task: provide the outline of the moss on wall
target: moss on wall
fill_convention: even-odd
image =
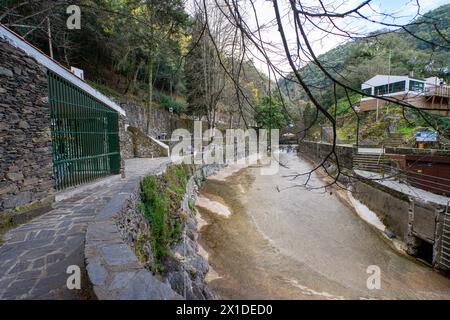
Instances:
[[[169,245],[180,240],[184,222],[184,217],[181,211],[180,204],[183,199],[188,181],[193,173],[193,169],[190,165],[181,164],[169,166],[164,174],[160,176],[149,176],[144,178],[141,184],[141,193],[142,203],[141,207],[144,215],[151,225],[150,241],[154,258],[154,269],[159,272],[163,272],[163,260],[168,253],[168,249]]]

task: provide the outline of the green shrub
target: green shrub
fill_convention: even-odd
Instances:
[[[352,107],[360,101],[361,97],[359,94],[358,94],[353,93],[349,94],[349,99],[347,97],[340,98],[337,102],[337,110],[335,110],[336,106],[334,103],[331,107],[330,107],[328,111],[332,114],[334,115],[335,111],[337,116],[339,116],[349,114],[354,114]],[[349,103],[349,100],[350,99],[351,106]]]
[[[156,94],[156,98],[160,105],[167,110],[168,110],[173,107],[173,112],[177,114],[180,114],[185,113],[186,109],[186,104],[177,101],[171,97],[161,92],[160,92]]]

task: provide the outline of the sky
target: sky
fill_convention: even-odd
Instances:
[[[442,5],[450,3],[450,0],[372,0],[369,5],[362,8],[361,13],[373,20],[399,24],[406,24],[414,19],[418,13],[423,14]],[[272,1],[268,0],[253,0],[256,8],[259,25],[268,25],[262,31],[262,38],[271,44],[268,48],[270,59],[276,63],[278,68],[285,73],[290,71],[282,45],[280,34],[277,28],[273,23],[275,16]],[[320,28],[314,26],[307,22],[304,24],[315,55],[320,55],[335,47],[348,41],[348,37],[333,35],[320,29],[337,31],[330,22],[319,21],[317,17],[314,21]],[[362,36],[371,32],[385,28],[382,25],[354,17],[348,17],[344,19],[333,19],[338,27],[350,32],[354,35]],[[290,45],[291,53],[296,52],[296,35],[288,0],[278,0],[286,36]],[[365,0],[322,0],[328,11],[341,13],[355,8]],[[267,64],[259,60],[263,59],[262,55],[255,50],[251,50],[254,62],[258,69],[268,74]],[[243,8],[247,2],[246,8],[248,12],[247,25],[256,29],[256,20],[248,1],[243,0],[239,2]],[[319,4],[317,0],[295,0],[306,7],[317,8]],[[306,63],[309,59],[307,55],[300,53],[299,66]],[[188,9],[191,2],[204,0],[188,0]],[[207,0],[212,2],[216,1],[220,3],[221,0]],[[387,13],[391,16],[382,15]]]
[[[423,14],[444,4],[450,3],[450,0],[419,0],[420,9],[416,0],[372,0],[369,6],[364,6],[360,12],[374,20],[389,23],[406,24],[414,20],[418,13]],[[324,53],[335,47],[348,41],[348,37],[332,35],[327,32],[321,31],[316,27],[306,23],[304,28],[309,29],[308,39],[309,38],[316,56]],[[371,23],[360,18],[350,18],[341,19],[334,19],[335,23],[344,30],[349,31],[362,36],[371,32],[385,28],[384,26],[376,23]],[[328,10],[334,11],[339,13],[348,11],[355,8],[363,2],[363,0],[324,0]],[[274,19],[273,7],[271,1],[257,0],[260,8],[258,14],[259,21],[263,20],[270,21]],[[296,36],[295,29],[290,18],[284,18],[283,23],[285,27],[286,37],[292,42],[291,52],[296,50]],[[271,39],[280,46],[281,42],[279,33],[277,29],[272,27],[266,31],[265,39]],[[283,63],[281,56],[273,55],[272,59],[280,59],[279,65],[289,73],[290,69],[287,63]],[[335,29],[329,22],[322,23],[317,20],[316,21],[320,27],[328,31]],[[317,6],[318,1],[314,0],[300,0],[306,6]],[[256,62],[258,69],[262,70],[267,69],[266,64],[261,62]],[[279,1],[280,7],[283,7],[282,3],[286,3],[288,0]],[[304,63],[310,59],[306,56],[303,56]],[[285,12],[288,12],[290,8],[285,5]],[[392,17],[387,17],[379,13],[392,15]]]

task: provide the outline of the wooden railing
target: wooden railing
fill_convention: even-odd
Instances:
[[[444,85],[446,86],[429,86],[425,87],[424,92],[427,95],[431,96],[450,97],[450,86]]]

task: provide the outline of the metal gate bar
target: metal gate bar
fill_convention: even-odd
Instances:
[[[442,232],[441,242],[440,259],[439,258],[440,263],[445,269],[450,270],[450,201],[448,201],[444,214]]]
[[[48,72],[49,84],[49,100],[51,108],[51,130],[53,150],[53,170],[55,181],[55,189],[59,190],[88,182],[109,174],[118,174],[120,170],[120,154],[118,130],[118,113],[82,90],[54,73]]]

